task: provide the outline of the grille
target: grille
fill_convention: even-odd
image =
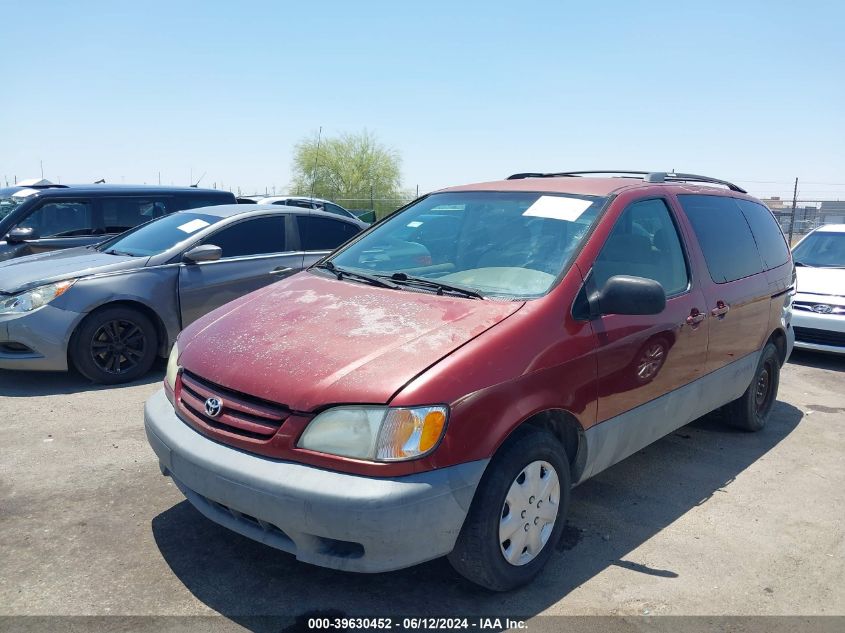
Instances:
[[[238,511],[230,507],[205,497],[201,497],[213,507],[219,511],[230,514],[236,521],[251,525],[278,536],[286,539],[291,540],[287,534],[277,526],[266,521]]]
[[[796,340],[808,343],[832,346],[841,346],[845,347],[845,333],[802,327],[794,327]]]
[[[277,432],[290,413],[287,408],[261,400],[249,395],[227,389],[204,380],[184,371],[181,375],[181,388],[179,392],[179,405],[183,413],[195,422],[229,434],[261,440],[268,440]],[[206,413],[205,403],[208,398],[217,398],[221,404],[221,413],[213,418]]]
[[[821,314],[829,314],[840,315],[845,314],[845,306],[842,306],[834,304],[830,304],[823,301],[817,302],[793,302],[793,309],[810,312],[814,312],[813,307],[817,305],[829,305],[831,308],[831,312]]]
[[[10,354],[32,354],[33,350],[27,346],[23,344],[15,342],[8,342],[0,344],[0,351]]]

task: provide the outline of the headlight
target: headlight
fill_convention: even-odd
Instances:
[[[408,408],[349,406],[330,409],[316,416],[309,424],[299,440],[298,447],[335,455],[380,462],[401,461],[423,456],[435,448],[445,429],[448,416],[448,408],[443,406]]]
[[[24,313],[32,311],[42,307],[46,305],[66,292],[74,284],[76,280],[65,281],[41,286],[2,300],[0,300],[0,314]]]
[[[179,351],[178,342],[173,345],[168,361],[165,381],[171,391],[175,391],[176,380],[178,373],[181,368],[178,364]]]

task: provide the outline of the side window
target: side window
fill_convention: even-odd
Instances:
[[[302,208],[311,209],[319,207],[315,203],[305,200],[291,199],[293,200],[281,201],[276,204],[283,204],[287,206],[292,206]]]
[[[762,272],[762,262],[749,225],[740,209],[732,198],[721,196],[697,195],[679,195],[678,198],[692,226],[703,252],[712,280],[717,283],[725,283]]]
[[[17,225],[22,228],[33,228],[39,238],[82,236],[95,234],[102,231],[102,227],[96,226],[91,204],[87,201],[51,201],[45,203]]]
[[[227,258],[269,254],[282,252],[286,251],[285,234],[285,216],[273,216],[271,217],[261,217],[240,222],[225,228],[205,239],[204,243],[219,246],[222,250],[222,257]]]
[[[678,233],[667,206],[663,200],[655,199],[632,203],[620,216],[596,260],[593,267],[594,282],[599,289],[614,275],[632,275],[657,280],[663,287],[668,297],[685,291],[689,282],[686,262]]]
[[[734,198],[735,203],[740,207],[750,227],[760,254],[767,269],[775,268],[787,262],[789,258],[789,250],[784,236],[777,222],[768,208],[758,203]]]
[[[301,245],[303,250],[308,251],[333,250],[359,233],[358,227],[350,223],[323,217],[305,216],[297,216]]]
[[[338,205],[330,203],[326,203],[324,209],[325,211],[344,217],[350,217],[350,213]]]
[[[182,210],[187,210],[209,206],[214,206],[224,204],[235,204],[235,200],[222,197],[183,196],[180,201],[179,208]]]
[[[120,233],[150,220],[159,218],[167,214],[167,208],[166,201],[162,199],[115,198],[106,198],[101,201],[103,212],[105,229],[106,233]]]

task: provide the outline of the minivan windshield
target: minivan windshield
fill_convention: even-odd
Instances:
[[[801,265],[815,267],[824,267],[845,268],[845,232],[817,231],[809,235],[796,246],[793,252],[793,259],[796,265]]]
[[[475,192],[448,192],[432,194],[385,221],[363,237],[337,253],[330,261],[335,268],[385,277],[399,283],[417,283],[422,280],[438,282],[446,290],[451,286],[470,289],[482,295],[509,298],[529,298],[543,295],[548,291],[577,251],[607,200],[603,197],[567,195],[536,192]]]
[[[194,234],[203,229],[222,220],[219,216],[199,213],[185,212],[179,212],[149,222],[98,245],[97,250],[110,254],[146,257],[159,254],[190,238]]]

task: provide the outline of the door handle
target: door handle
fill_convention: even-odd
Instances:
[[[727,314],[731,307],[722,301],[717,301],[717,306],[711,310],[711,315],[715,317],[723,317]]]
[[[282,275],[290,272],[294,270],[292,267],[278,267],[270,271],[271,276],[272,275]]]
[[[695,325],[701,323],[707,316],[694,307],[689,316],[686,317],[686,323],[689,325]]]

